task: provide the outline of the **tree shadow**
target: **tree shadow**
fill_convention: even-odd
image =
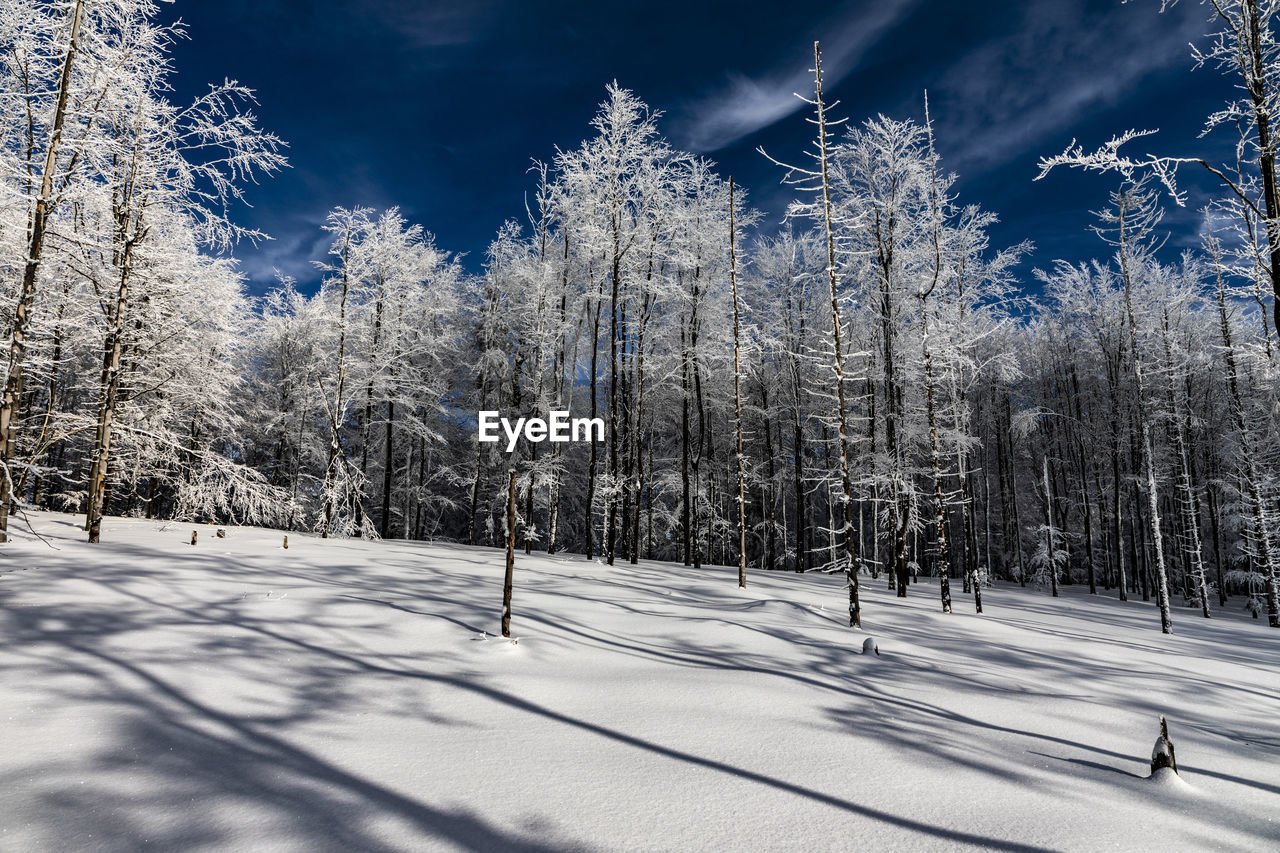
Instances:
[[[544,721],[667,763],[797,798],[893,831],[920,844],[1002,850],[1044,849],[860,803],[843,792],[748,768],[747,761],[706,755],[517,694],[457,650],[462,641],[493,625],[502,580],[491,552],[459,546],[378,545],[378,562],[357,559],[369,546],[344,543],[286,561],[276,553],[225,554],[116,542],[88,567],[69,551],[42,563],[38,587],[76,584],[60,601],[0,610],[3,674],[36,704],[87,708],[115,725],[87,767],[71,756],[5,772],[0,785],[34,790],[41,809],[36,829],[50,850],[64,833],[90,833],[108,849],[132,849],[143,837],[162,850],[231,845],[245,837],[214,806],[231,802],[271,833],[307,849],[403,850],[402,840],[483,850],[590,850],[543,815],[523,829],[504,828],[482,816],[483,802],[450,809],[417,797],[344,767],[326,751],[299,746],[296,735],[311,725],[370,709],[453,728],[471,723],[433,707],[429,687],[495,703],[521,719]],[[698,573],[648,565],[608,568],[572,559],[520,561],[516,619],[533,641],[607,653],[640,663],[731,673],[783,682],[816,711],[811,724],[860,737],[866,728],[895,749],[1017,786],[1041,782],[1018,757],[1025,753],[1117,777],[1134,776],[1103,761],[1132,762],[1135,758],[1028,726],[1010,725],[962,710],[967,699],[1118,701],[1152,719],[1165,708],[1135,689],[1135,667],[1094,661],[1089,693],[1070,691],[1082,662],[1069,651],[975,642],[959,617],[922,616],[909,631],[885,625],[880,658],[856,654],[863,634],[848,631],[839,617],[796,602],[796,596],[834,597],[840,580],[818,575],[776,575],[766,591],[742,595],[728,586],[729,570]],[[1150,674],[1188,697],[1178,723],[1220,737],[1260,740],[1263,752],[1280,752],[1248,728],[1274,721],[1278,696],[1261,685],[1219,684],[1208,674],[1168,670]],[[434,629],[417,645],[403,647],[382,638],[390,616]],[[227,682],[259,684],[258,697],[221,697],[193,678],[201,670]],[[1051,632],[1027,618],[991,618],[1023,637]],[[1275,784],[1197,769],[1198,773],[1274,795]],[[219,580],[215,595],[186,586],[192,572]],[[1101,760],[1035,752],[1025,744],[1052,745]],[[1207,709],[1238,707],[1229,726]],[[430,744],[407,744],[405,750],[429,760]],[[955,734],[941,750],[930,735],[941,729]],[[678,616],[664,600],[663,590],[679,594]],[[1235,829],[1265,837],[1265,828],[1245,822]],[[264,588],[293,595],[287,602],[265,597]],[[172,645],[151,646],[148,635],[171,637]],[[876,607],[902,607],[887,596]],[[951,697],[929,702],[930,690]],[[1165,653],[1134,647],[1132,654]]]

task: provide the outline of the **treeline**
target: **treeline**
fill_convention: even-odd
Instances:
[[[1046,164],[1098,167],[1117,176],[1098,220],[1099,260],[1023,273],[1028,246],[990,247],[991,214],[959,200],[937,153],[931,122],[878,117],[833,134],[824,113],[805,168],[783,172],[798,196],[782,229],[761,237],[744,195],[703,158],[674,149],[635,94],[611,85],[584,143],[537,165],[526,217],[503,225],[475,275],[396,210],[334,209],[325,226],[332,242],[313,296],[286,279],[262,300],[250,300],[225,252],[240,236],[227,212],[249,178],[285,166],[279,143],[240,108],[250,93],[229,82],[186,109],[167,102],[167,30],[145,0],[40,4],[0,1],[3,66],[0,276],[4,330],[11,332],[0,440],[11,504],[84,512],[91,540],[104,513],[251,522],[335,534],[499,544],[505,538],[509,467],[517,468],[517,539],[527,551],[571,551],[607,561],[649,559],[848,574],[855,620],[857,584],[881,581],[904,595],[918,576],[954,578],[975,598],[992,579],[1157,598],[1168,630],[1172,607],[1248,606],[1277,624],[1277,347],[1265,184],[1244,157],[1233,189],[1205,210],[1204,247],[1176,258],[1161,246],[1161,182],[1173,189],[1168,166],[1071,152]],[[503,445],[476,441],[477,412],[533,417],[564,409],[606,421],[603,443]],[[819,72],[813,106],[824,112]]]

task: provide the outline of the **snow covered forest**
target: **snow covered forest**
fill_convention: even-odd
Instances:
[[[1031,245],[992,245],[987,234],[996,214],[960,198],[922,95],[918,116],[847,116],[825,99],[815,50],[809,149],[768,152],[796,199],[782,225],[753,212],[749,194],[707,159],[678,150],[662,135],[662,112],[613,82],[578,145],[535,152],[527,187],[512,187],[513,211],[475,269],[395,208],[334,207],[324,227],[331,246],[313,284],[284,278],[266,296],[251,296],[232,256],[238,244],[267,238],[236,225],[236,208],[287,164],[286,144],[257,122],[247,85],[225,80],[192,104],[172,102],[169,46],[183,28],[159,25],[153,0],[0,1],[0,330],[8,342],[0,442],[7,498],[0,506],[0,536],[32,509],[82,512],[91,543],[108,515],[262,525],[327,536],[501,544],[507,538],[508,468],[516,467],[516,540],[525,552],[575,552],[610,563],[651,559],[777,571],[846,573],[851,624],[860,621],[865,584],[910,596],[919,577],[945,610],[977,607],[992,580],[1158,601],[1162,630],[1233,607],[1278,627],[1280,480],[1280,215],[1273,116],[1280,105],[1279,2],[1221,0],[1198,60],[1232,79],[1239,95],[1206,121],[1237,153],[1230,161],[1146,156],[1141,132],[1045,158],[1039,193],[1069,179],[1097,186],[1096,259],[1087,263],[1028,262]],[[475,436],[479,410],[521,417],[561,410],[606,420],[603,443],[482,445]],[[1180,254],[1165,245],[1162,217],[1193,173],[1217,187],[1203,213],[1202,246]]]

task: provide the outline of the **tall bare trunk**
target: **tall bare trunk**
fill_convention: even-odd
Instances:
[[[844,373],[844,360],[842,342],[842,322],[839,301],[832,205],[830,189],[828,137],[823,91],[820,46],[816,40],[814,44],[815,66],[815,102],[817,110],[818,137],[820,156],[823,218],[827,255],[827,267],[834,348],[832,364],[836,389],[838,438],[839,442],[842,497],[841,516],[843,526],[841,534],[849,596],[849,617],[851,626],[860,627],[859,562],[855,560],[852,538],[852,513],[853,499],[849,461]]]
[[[1162,633],[1173,633],[1169,602],[1167,574],[1159,510],[1159,498],[1154,463],[1150,424],[1145,412],[1145,376],[1140,350],[1132,297],[1132,273],[1127,231],[1128,218],[1122,195],[1118,218],[1120,231],[1119,242],[1119,254],[1124,292],[1124,300],[1136,388],[1138,417],[1142,438],[1142,445],[1145,462],[1151,532],[1155,558],[1156,586]]]

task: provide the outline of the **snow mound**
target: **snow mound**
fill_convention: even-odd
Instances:
[[[808,617],[816,617],[826,620],[831,620],[835,614],[827,612],[823,606],[776,598],[760,598],[760,599],[726,606],[722,609],[740,612],[759,612],[791,616],[799,614]]]
[[[1147,779],[1150,784],[1162,790],[1190,794],[1197,793],[1196,789],[1185,780],[1179,773],[1168,767],[1162,767],[1153,772]]]

